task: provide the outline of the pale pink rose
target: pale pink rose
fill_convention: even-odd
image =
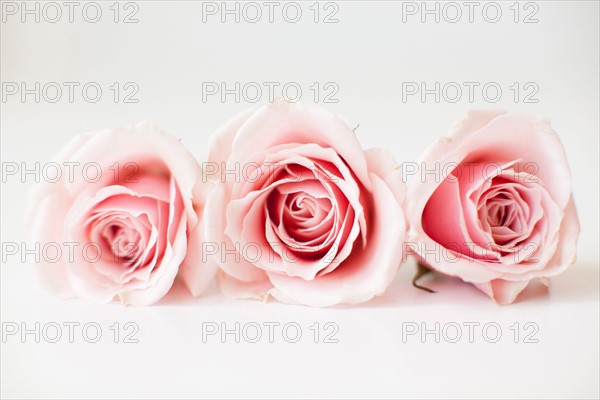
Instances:
[[[329,306],[341,303],[360,303],[382,294],[394,278],[403,256],[402,247],[406,227],[402,207],[405,192],[399,169],[390,153],[379,149],[363,151],[352,129],[343,120],[320,108],[278,101],[258,109],[245,111],[216,132],[210,143],[209,164],[220,166],[222,180],[208,200],[205,213],[208,241],[218,247],[219,252],[211,251],[222,270],[218,275],[219,286],[225,294],[235,297],[252,297],[266,299],[269,294],[282,302],[317,306]],[[237,168],[241,174],[231,173]]]
[[[179,140],[162,132],[153,124],[145,122],[139,124],[117,129],[109,129],[77,136],[66,146],[54,161],[59,165],[71,165],[75,172],[70,174],[63,171],[60,181],[54,183],[46,182],[35,187],[28,216],[33,238],[43,246],[48,243],[57,243],[65,250],[58,260],[41,260],[38,269],[43,281],[54,293],[63,298],[78,297],[107,302],[117,299],[127,305],[147,305],[155,302],[168,293],[179,271],[185,280],[193,280],[197,291],[207,286],[214,277],[217,267],[201,263],[202,226],[200,217],[210,187],[202,182],[202,172],[198,163]]]
[[[418,165],[421,173],[416,174],[409,185],[406,207],[409,220],[409,244],[425,264],[442,273],[458,277],[473,284],[501,304],[511,304],[532,279],[539,278],[544,284],[549,285],[549,278],[563,272],[575,259],[579,223],[572,197],[571,176],[563,146],[547,119],[540,120],[528,115],[510,115],[499,112],[471,111],[452,129],[448,136],[440,139],[425,152]]]

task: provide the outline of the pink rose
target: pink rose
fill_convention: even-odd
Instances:
[[[351,128],[341,119],[320,108],[277,101],[261,108],[244,112],[233,119],[214,135],[210,143],[209,164],[222,180],[208,200],[205,214],[208,240],[214,247],[210,252],[223,271],[217,277],[222,292],[235,297],[250,297],[265,298],[269,294],[281,301],[316,306],[329,306],[340,303],[360,303],[382,294],[394,278],[402,258],[402,245],[406,227],[401,205],[405,195],[399,168],[389,153],[379,149],[363,150]]]
[[[422,174],[415,176],[409,186],[406,207],[410,222],[409,237],[410,246],[427,265],[442,273],[458,277],[472,283],[500,304],[510,304],[532,279],[539,278],[548,285],[548,278],[563,272],[575,259],[579,224],[571,192],[571,175],[562,144],[547,120],[539,120],[527,115],[508,115],[497,112],[472,111],[452,129],[449,135],[436,142],[425,152],[419,164]]]
[[[201,184],[201,169],[196,160],[178,140],[162,132],[155,125],[145,122],[133,126],[84,134],[76,137],[66,146],[54,161],[59,165],[72,165],[74,171],[88,171],[68,174],[63,171],[60,181],[53,183],[46,182],[35,188],[29,216],[34,241],[41,243],[58,243],[67,250],[59,260],[42,260],[38,268],[43,281],[53,292],[62,297],[80,297],[106,302],[118,299],[124,304],[147,305],[156,302],[169,291],[182,265],[183,280],[193,280],[197,290],[207,286],[217,270],[201,263],[200,251],[202,239],[200,217],[209,187]]]

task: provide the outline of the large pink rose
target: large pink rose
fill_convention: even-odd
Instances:
[[[540,120],[527,115],[509,115],[496,112],[471,111],[451,130],[450,134],[433,144],[425,153],[419,163],[421,174],[417,174],[409,185],[406,207],[410,224],[409,235],[410,248],[417,253],[425,264],[442,273],[458,277],[472,283],[500,304],[510,304],[532,279],[539,278],[548,285],[548,278],[559,274],[574,262],[579,225],[571,191],[571,177],[563,146],[547,120]]]
[[[223,178],[207,202],[205,215],[208,239],[220,251],[213,256],[221,268],[218,281],[223,292],[231,296],[265,298],[269,294],[281,301],[316,306],[329,306],[340,303],[361,303],[383,293],[395,276],[402,257],[402,245],[406,227],[401,205],[405,195],[399,168],[389,153],[378,149],[364,151],[351,128],[341,119],[320,108],[277,101],[272,104],[240,114],[213,136],[210,146],[209,165],[220,167],[214,177]]]
[[[78,297],[108,302],[118,298],[123,304],[144,305],[154,303],[169,291],[180,269],[184,279],[193,280],[198,290],[208,286],[217,269],[201,262],[201,245],[202,239],[200,217],[210,187],[202,183],[200,166],[180,141],[164,133],[151,123],[141,123],[134,126],[85,134],[76,137],[66,146],[54,161],[59,165],[70,165],[74,173],[63,173],[59,182],[46,182],[36,187],[28,216],[34,241],[43,245],[50,243],[60,244],[66,250],[59,259],[43,260],[38,267],[42,280],[55,293],[63,298]]]

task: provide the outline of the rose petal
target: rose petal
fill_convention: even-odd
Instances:
[[[204,217],[206,226],[207,244],[207,249],[211,254],[206,255],[212,258],[226,273],[239,280],[246,282],[261,280],[265,277],[264,272],[245,260],[239,253],[235,251],[236,248],[233,242],[225,233],[226,225],[227,189],[226,185],[219,185],[214,189],[205,206],[205,212]]]
[[[513,303],[519,294],[528,286],[529,282],[528,280],[522,281],[509,281],[501,279],[496,279],[486,283],[473,283],[476,287],[485,293],[495,301],[498,305],[505,305]]]
[[[291,143],[313,143],[325,148],[334,148],[341,158],[348,164],[350,169],[369,190],[368,182],[367,167],[362,148],[352,131],[343,121],[327,111],[319,107],[281,101],[277,101],[257,110],[243,123],[233,141],[232,152],[228,160],[243,163],[258,161],[247,151],[255,146],[256,141],[260,140],[261,148],[266,149],[282,144]],[[233,167],[229,161],[227,167]]]

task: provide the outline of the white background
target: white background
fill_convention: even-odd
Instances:
[[[270,24],[264,6],[260,23],[220,21],[220,13],[203,22],[201,2],[136,1],[138,23],[115,23],[110,1],[101,3],[103,15],[97,24],[82,19],[81,6],[75,10],[73,23],[68,23],[67,8],[62,5],[62,21],[55,23],[7,14],[1,28],[1,79],[3,83],[98,82],[104,91],[99,102],[90,104],[75,90],[75,102],[69,103],[66,91],[56,104],[12,95],[1,102],[1,153],[3,162],[45,163],[71,138],[79,133],[152,119],[166,131],[180,138],[201,161],[205,158],[207,140],[213,129],[250,104],[228,97],[224,103],[216,95],[203,102],[202,83],[296,82],[302,87],[302,102],[315,102],[309,85],[335,82],[339,87],[336,104],[321,104],[361,127],[356,131],[364,147],[381,146],[391,150],[399,162],[416,161],[427,145],[442,135],[469,108],[498,108],[550,117],[565,145],[574,178],[574,194],[582,225],[577,263],[554,281],[550,292],[534,284],[511,306],[499,307],[471,286],[448,278],[434,277],[423,280],[438,293],[430,294],[411,287],[414,264],[406,263],[386,295],[363,306],[321,309],[225,299],[213,288],[203,298],[191,299],[179,289],[154,307],[134,308],[54,299],[39,285],[32,265],[10,257],[1,267],[1,322],[33,323],[97,322],[104,331],[99,343],[88,344],[77,329],[73,344],[63,337],[59,343],[35,342],[31,334],[24,343],[15,335],[1,345],[1,397],[304,397],[512,397],[599,398],[599,277],[598,273],[599,203],[599,2],[536,1],[538,23],[521,22],[534,8],[520,4],[519,23],[514,22],[513,2],[500,2],[502,16],[497,23],[485,22],[480,3],[470,24],[465,5],[461,20],[454,24],[430,15],[424,24],[417,13],[403,22],[402,2],[338,2],[337,23],[315,23],[310,1],[301,4],[303,15],[298,23],[285,22],[279,5]],[[202,342],[202,323],[244,324],[254,322],[298,323],[304,331],[299,343],[287,343],[278,329],[271,344],[264,335],[259,343],[235,343],[231,334],[225,344],[215,335]],[[497,82],[504,91],[496,104],[486,101],[479,88],[472,103],[465,92],[458,103],[413,96],[403,103],[401,82],[423,82],[433,88],[434,82]],[[33,182],[30,176],[24,184],[17,177],[2,184],[2,242],[25,242],[24,203]],[[456,343],[415,335],[402,340],[403,329],[412,322],[430,327],[455,322],[463,326],[463,337]],[[139,87],[136,104],[115,103],[109,85],[134,81]],[[138,343],[113,343],[112,323],[136,322]],[[538,84],[537,103],[516,102],[509,87],[515,82]],[[337,323],[337,343],[313,343],[312,323]],[[498,343],[487,343],[480,326],[493,321],[503,329]],[[538,343],[523,343],[526,322],[536,323]],[[478,322],[473,343],[469,343],[465,322]],[[509,327],[518,321],[521,333],[517,344]],[[120,7],[119,20],[134,9]],[[259,104],[268,102],[266,88]]]

